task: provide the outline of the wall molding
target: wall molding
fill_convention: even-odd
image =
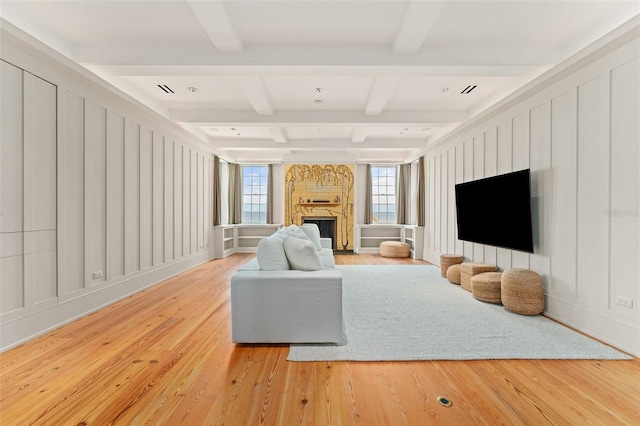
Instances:
[[[50,306],[45,310],[34,312],[24,317],[0,325],[0,352],[7,350],[92,313],[102,309],[143,290],[211,260],[213,257],[211,252],[204,252],[157,268],[137,276],[125,279],[117,284],[113,285],[85,294],[81,297],[67,300],[59,303],[55,306]],[[47,324],[46,328],[42,329],[42,324]]]

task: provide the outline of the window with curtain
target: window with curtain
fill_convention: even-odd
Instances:
[[[267,223],[268,171],[268,166],[260,166],[252,165],[250,166],[242,166],[242,223]]]
[[[397,219],[396,215],[397,181],[397,166],[375,166],[371,165],[371,189],[372,203],[371,201],[373,220],[374,223],[396,223]]]

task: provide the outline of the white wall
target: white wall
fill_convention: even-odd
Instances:
[[[546,297],[545,313],[549,316],[636,355],[640,355],[640,228],[639,224],[640,190],[640,81],[640,46],[636,24],[633,30],[583,57],[574,69],[542,82],[532,93],[508,103],[439,143],[426,154],[427,182],[427,226],[425,242],[425,259],[438,264],[440,253],[459,253],[469,260],[497,264],[500,268],[525,267],[536,271],[543,275]],[[456,239],[454,184],[526,168],[532,168],[532,210],[534,226],[534,255],[461,241]],[[506,208],[507,203],[498,194],[487,201],[485,208],[494,209]],[[615,301],[618,296],[633,299],[633,308],[620,307]]]
[[[32,42],[24,43],[20,37],[2,32],[2,59],[49,82],[53,88],[54,121],[51,152],[39,150],[27,163],[38,166],[37,158],[51,160],[53,174],[47,172],[49,166],[37,173],[25,173],[25,185],[19,186],[23,194],[11,194],[43,203],[51,198],[56,207],[46,217],[54,222],[39,227],[53,233],[54,251],[57,237],[57,260],[50,266],[45,260],[39,268],[26,268],[27,278],[2,273],[1,294],[13,294],[12,299],[1,306],[0,349],[6,349],[199,264],[214,257],[210,247],[212,155],[201,142],[172,123],[115,91],[48,50]],[[48,275],[53,285],[43,285],[37,276],[29,278],[30,271]],[[33,187],[43,189],[41,196],[32,198]],[[11,123],[3,113],[3,129],[9,128]],[[30,138],[41,139],[38,135],[23,140],[26,149]],[[2,207],[7,202],[3,185]],[[36,205],[28,210],[37,212],[43,210]],[[3,160],[7,142],[3,135]],[[43,117],[37,116],[31,119],[37,123]],[[34,295],[27,298],[16,297],[21,294]],[[43,249],[36,254],[51,252]]]

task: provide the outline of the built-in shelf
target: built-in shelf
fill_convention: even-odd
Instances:
[[[268,237],[280,228],[282,224],[237,224],[235,225],[223,225],[214,227],[214,249],[216,258],[223,258],[237,252],[246,253],[252,253],[256,252],[257,246],[262,239]]]
[[[422,259],[423,251],[424,227],[420,227],[413,225],[379,224],[363,225],[356,225],[356,253],[379,253],[379,244],[385,241],[399,241],[409,244],[411,257],[417,259]]]

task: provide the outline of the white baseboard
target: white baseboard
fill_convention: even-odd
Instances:
[[[154,269],[146,273],[121,282],[116,285],[106,287],[97,291],[89,293],[83,296],[60,303],[52,307],[0,325],[0,352],[16,346],[105,307],[140,291],[181,273],[210,260],[211,252],[203,252],[196,255],[170,263]]]
[[[580,307],[574,305],[556,298],[552,296],[546,295],[545,300],[546,305],[544,315],[566,325],[582,332],[592,337],[637,357],[640,357],[640,328],[636,325],[632,325],[611,317]]]

